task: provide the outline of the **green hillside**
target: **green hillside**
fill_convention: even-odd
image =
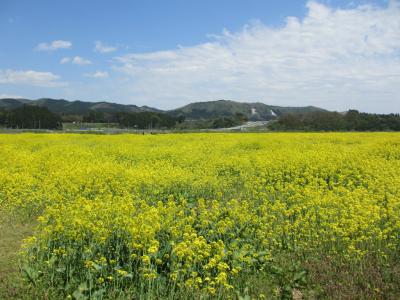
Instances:
[[[31,102],[31,100],[24,99],[4,98],[2,99],[0,99],[0,108],[6,109],[7,110],[11,110],[20,107],[25,104],[27,104]]]
[[[148,106],[139,107],[135,105],[126,105],[114,103],[104,102],[98,102],[72,101],[68,101],[63,99],[59,99],[43,98],[37,100],[15,99],[8,98],[6,99],[0,99],[0,107],[7,109],[13,109],[17,108],[26,104],[34,106],[47,107],[51,112],[59,114],[66,114],[83,115],[87,114],[91,111],[102,112],[106,113],[125,112],[141,112],[146,111],[159,112],[159,110],[154,108],[146,107]]]
[[[100,102],[70,101],[62,99],[41,98],[37,100],[17,99],[8,98],[6,99],[0,99],[0,108],[8,110],[14,109],[26,105],[44,107],[48,108],[51,112],[61,115],[87,115],[91,112],[110,113],[116,113],[123,112],[127,113],[136,112],[153,112],[166,113],[172,116],[182,116],[189,120],[204,120],[225,117],[234,117],[239,114],[244,116],[250,120],[269,120],[290,113],[301,113],[319,111],[325,111],[319,108],[310,106],[306,107],[290,107],[272,106],[257,102],[255,103],[244,103],[227,100],[222,100],[192,103],[177,109],[165,111],[146,106],[127,105],[107,102]]]
[[[192,103],[180,108],[167,112],[173,115],[183,115],[187,119],[210,119],[220,117],[232,117],[237,114],[241,114],[245,116],[250,120],[266,120],[273,119],[278,116],[290,113],[302,113],[316,111],[324,111],[323,109],[311,106],[305,107],[288,107],[272,106],[257,102],[255,103],[244,103],[227,100],[216,100],[218,101],[200,102]]]

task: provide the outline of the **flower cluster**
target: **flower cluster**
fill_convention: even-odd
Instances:
[[[247,276],[266,273],[282,253],[291,253],[295,257],[337,257],[342,262],[357,262],[372,253],[385,263],[385,259],[395,255],[400,247],[400,136],[394,133],[340,134],[201,134],[142,136],[34,135],[0,136],[0,203],[0,209],[27,217],[38,217],[39,224],[34,236],[26,240],[24,256],[29,269],[38,274],[35,284],[61,291],[65,296],[77,293],[90,297],[116,291],[130,291],[134,297],[154,292],[159,297],[185,290],[192,294],[214,296],[223,295],[235,291]]]

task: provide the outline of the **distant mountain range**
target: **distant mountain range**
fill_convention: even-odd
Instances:
[[[255,103],[245,103],[228,100],[222,100],[203,102],[197,102],[172,110],[162,110],[146,106],[127,105],[107,102],[68,101],[63,99],[58,99],[44,98],[36,100],[21,99],[15,98],[5,98],[0,100],[0,107],[8,110],[17,108],[26,105],[46,107],[53,112],[62,115],[85,115],[92,111],[107,113],[126,112],[157,112],[169,114],[175,116],[181,115],[190,120],[209,119],[221,117],[232,117],[237,114],[241,114],[245,116],[250,120],[269,120],[288,113],[301,113],[319,111],[325,111],[325,110],[314,106],[298,107],[290,107],[272,106],[257,102]]]
[[[22,99],[16,98],[5,98],[0,100],[0,108],[2,107],[6,109],[14,109],[19,107],[23,105],[30,105],[37,106],[46,107],[54,113],[61,114],[70,114],[83,115],[87,114],[91,111],[95,111],[107,113],[122,112],[142,112],[144,111],[161,112],[161,110],[145,106],[139,107],[135,105],[126,105],[114,103],[104,102],[99,102],[71,101],[60,99],[43,98],[35,100]]]

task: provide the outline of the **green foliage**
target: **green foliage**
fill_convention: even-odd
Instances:
[[[2,124],[6,124],[9,117],[8,116],[9,112],[4,109],[0,108],[0,127]]]
[[[221,117],[208,119],[192,120],[188,120],[179,124],[177,124],[176,128],[181,129],[188,129],[190,130],[207,129],[227,128],[241,125],[249,120],[247,117],[241,113],[237,113],[231,117]]]
[[[96,110],[91,110],[89,113],[83,116],[83,122],[92,123],[104,123],[106,122],[105,118],[105,114],[103,112],[95,111]]]
[[[140,112],[136,113],[120,113],[116,114],[115,118],[117,123],[119,123],[121,127],[126,127],[142,129],[163,128],[170,128],[175,127],[176,123],[182,122],[182,117],[173,117],[163,113],[147,112]]]
[[[271,123],[270,128],[274,130],[294,130],[317,131],[400,131],[400,116],[397,114],[387,114],[389,115],[375,114],[361,113],[355,110],[351,110],[344,114],[341,114],[337,112],[311,112],[304,114],[289,114],[281,116],[276,122]]]
[[[10,111],[0,111],[0,124],[4,124],[6,127],[24,129],[24,128],[35,129],[57,129],[61,127],[61,119],[55,114],[51,112],[45,107],[37,107],[26,105],[23,106]]]
[[[213,120],[212,125],[213,128],[227,128],[237,126],[242,124],[248,120],[246,116],[244,114],[240,113],[236,113],[233,117],[224,117],[218,118]]]

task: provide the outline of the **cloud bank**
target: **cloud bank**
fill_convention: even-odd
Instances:
[[[56,40],[50,43],[40,43],[40,44],[36,46],[35,50],[38,51],[54,51],[60,49],[68,49],[72,47],[72,42],[68,41],[60,40]]]
[[[121,73],[125,79],[120,85],[121,95],[126,95],[129,102],[136,103],[158,105],[165,108],[180,106],[192,101],[202,101],[220,99],[231,99],[243,101],[259,101],[270,104],[285,105],[314,105],[336,110],[343,110],[355,107],[363,111],[386,112],[400,112],[400,5],[398,1],[392,1],[385,7],[377,7],[365,5],[349,9],[333,8],[310,0],[307,4],[308,12],[304,18],[288,17],[284,26],[277,28],[269,27],[258,21],[247,25],[239,32],[231,32],[227,30],[207,43],[170,50],[146,53],[132,53],[114,58],[113,69]]]
[[[60,60],[61,65],[62,64],[65,64],[70,63],[78,65],[88,65],[93,63],[88,59],[85,59],[85,58],[78,56],[74,56],[76,57],[65,57]]]
[[[104,53],[109,53],[113,52],[117,50],[117,47],[110,46],[106,45],[100,41],[96,41],[95,44],[94,50],[95,52]]]
[[[28,85],[42,87],[62,87],[66,85],[66,83],[59,81],[60,77],[50,72],[41,72],[30,70],[25,71],[17,70],[10,70],[12,69],[2,70],[0,68],[0,84],[13,84]]]
[[[21,95],[10,94],[6,94],[2,93],[1,95],[0,93],[0,99],[7,98],[21,99],[25,97],[19,96]]]
[[[108,72],[104,71],[97,71],[93,73],[89,73],[85,74],[86,77],[97,78],[108,78],[109,76]]]

